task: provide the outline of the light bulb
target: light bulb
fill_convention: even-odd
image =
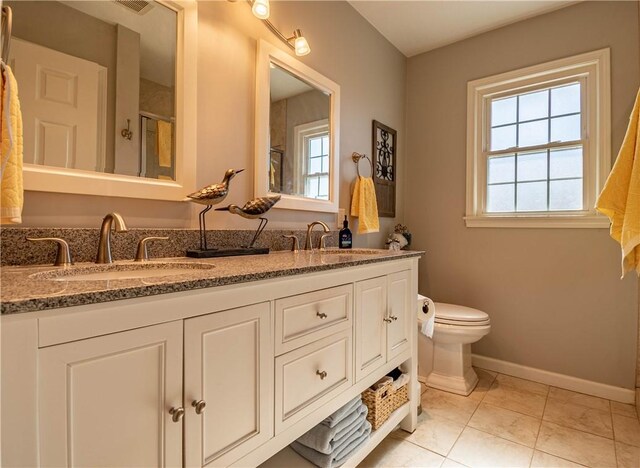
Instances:
[[[295,53],[298,56],[302,56],[306,55],[310,53],[310,48],[308,43],[305,37],[301,35],[300,30],[296,30],[294,45]]]
[[[270,9],[269,0],[254,0],[252,6],[252,11],[255,16],[260,19],[265,20],[269,18],[270,13]]]

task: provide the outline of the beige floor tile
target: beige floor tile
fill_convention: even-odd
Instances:
[[[498,375],[491,387],[484,397],[483,402],[538,418],[542,418],[543,413],[546,400],[546,390],[542,393],[542,387],[537,387],[537,383],[511,378],[507,379],[505,375]]]
[[[532,448],[534,447],[541,421],[542,420],[529,416],[506,409],[500,408],[482,402],[469,421],[468,426]]]
[[[613,431],[610,411],[603,411],[585,406],[571,403],[564,403],[556,399],[549,398],[546,404],[543,420],[553,422],[563,426],[587,432],[609,438],[613,439]]]
[[[535,449],[531,464],[531,468],[572,468],[576,467],[579,468],[584,466],[546,453]]]
[[[450,420],[439,417],[433,417],[424,413],[425,417],[421,419],[415,431],[411,434],[401,430],[395,431],[390,434],[394,437],[405,440],[437,453],[441,455],[446,456],[464,429],[464,425]]]
[[[474,467],[528,467],[532,456],[532,449],[498,437],[467,427],[465,429],[449,454],[448,458],[468,466]]]
[[[396,439],[387,437],[360,463],[359,468],[380,467],[380,468],[421,467],[440,467],[445,458],[411,443]]]
[[[477,407],[479,402],[464,396],[458,395],[429,388],[422,396],[422,401],[423,413],[425,417],[434,418],[440,417],[454,421],[460,424],[466,424]]]
[[[640,448],[640,423],[638,418],[632,418],[613,413],[613,422],[614,436],[616,441],[635,446]]]
[[[447,458],[447,460],[446,458],[441,466],[441,468],[466,468],[466,466]]]
[[[615,443],[616,449],[616,453],[618,468],[636,468],[640,467],[640,448],[625,444],[623,443],[617,442]]]
[[[577,404],[604,411],[610,411],[610,405],[609,400],[563,389],[555,387],[551,387],[549,393],[549,399],[553,399],[563,403],[570,403]]]
[[[616,465],[614,444],[612,440],[573,429],[563,427],[543,420],[536,445],[536,449],[571,461],[589,466],[602,467],[612,467]]]
[[[545,384],[510,376],[503,374],[497,374],[496,379],[502,386],[530,392],[547,397],[549,390],[549,386]]]
[[[495,373],[483,369],[475,368],[479,380],[477,386],[468,397],[477,401],[481,401],[484,397],[495,379],[496,375]]]
[[[638,418],[638,414],[634,405],[621,403],[615,401],[611,401],[611,409],[613,413],[629,417],[633,417]]]

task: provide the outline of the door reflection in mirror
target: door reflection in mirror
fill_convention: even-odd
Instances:
[[[175,94],[177,23],[177,12],[157,2],[136,2],[144,8],[139,10],[111,0],[79,1],[26,1],[4,0],[13,10],[12,44],[9,60],[19,85],[24,125],[24,151],[25,163],[68,169],[175,180]]]

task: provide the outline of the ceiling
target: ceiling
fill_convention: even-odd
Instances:
[[[349,0],[350,4],[384,36],[407,57],[413,56],[512,23],[570,5],[577,1],[514,0],[494,1],[474,0],[449,0],[393,1],[387,0],[375,1]]]
[[[270,88],[271,102],[276,102],[280,100],[295,96],[313,90],[314,88],[281,68],[272,64],[270,71]]]

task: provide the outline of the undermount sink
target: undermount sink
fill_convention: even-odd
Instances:
[[[76,266],[58,270],[52,270],[36,273],[30,276],[32,279],[40,279],[54,281],[97,281],[153,278],[189,274],[195,271],[208,270],[215,268],[215,266],[210,264],[187,262],[183,263],[173,262],[151,262],[147,263],[118,263],[102,265]]]

